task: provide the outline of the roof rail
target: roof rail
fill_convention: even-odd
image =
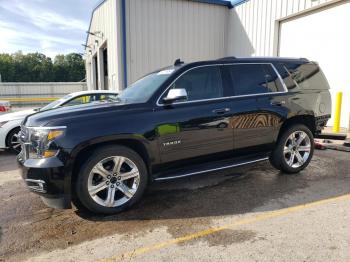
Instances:
[[[231,60],[236,59],[238,58],[234,56],[230,56],[228,57],[224,57],[217,60]]]

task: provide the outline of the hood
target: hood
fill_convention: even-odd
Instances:
[[[21,120],[25,118],[27,116],[35,113],[37,112],[33,109],[28,109],[30,110],[24,110],[16,112],[11,113],[7,113],[0,116],[0,122],[10,121],[15,120]]]
[[[27,117],[23,123],[27,126],[55,126],[68,125],[71,123],[87,120],[100,117],[103,115],[113,113],[113,114],[117,111],[139,108],[139,105],[135,104],[127,104],[119,102],[112,103],[91,103],[83,105],[72,106],[43,111]]]

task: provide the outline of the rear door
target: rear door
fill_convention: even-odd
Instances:
[[[250,64],[236,64],[225,66],[229,73],[231,80],[231,85],[234,95],[232,102],[233,112],[234,114],[231,123],[234,134],[234,146],[235,150],[245,150],[249,153],[252,153],[270,150],[275,142],[278,135],[279,128],[282,122],[283,117],[286,113],[286,109],[284,106],[284,95],[286,91],[276,72],[271,64],[258,63]]]
[[[160,105],[154,113],[154,117],[159,120],[160,124],[155,129],[159,143],[159,149],[162,162],[169,162],[181,160],[186,160],[202,156],[215,154],[218,159],[232,153],[233,149],[233,131],[230,125],[230,119],[232,115],[232,105],[229,99],[224,99],[227,95],[227,91],[224,86],[222,77],[221,66],[203,66],[191,69],[179,77],[170,87],[159,100],[161,102],[171,88],[181,88],[186,89],[188,96],[187,100],[174,103],[170,105]]]

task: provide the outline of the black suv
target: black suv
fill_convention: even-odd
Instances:
[[[305,59],[261,58],[230,58],[185,64],[177,59],[174,65],[154,72],[142,78],[123,91],[115,102],[56,109],[31,115],[24,120],[20,138],[23,150],[18,157],[25,182],[31,190],[40,194],[47,205],[57,208],[71,208],[71,202],[97,213],[117,213],[132,205],[141,198],[149,182],[178,178],[226,169],[269,159],[274,167],[286,173],[296,173],[305,168],[311,160],[314,149],[313,137],[326,125],[331,113],[331,100],[327,80],[318,65]]]

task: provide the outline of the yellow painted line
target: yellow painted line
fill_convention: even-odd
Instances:
[[[339,201],[350,200],[350,194],[340,196],[322,200],[296,206],[269,212],[254,216],[250,218],[245,218],[223,226],[214,228],[209,228],[198,232],[155,244],[154,245],[138,248],[132,251],[124,253],[124,254],[111,257],[107,259],[99,260],[101,262],[110,262],[119,261],[125,258],[135,257],[135,256],[147,253],[164,248],[168,247],[172,245],[181,243],[192,240],[198,238],[207,236],[225,230],[244,225],[252,224],[258,222],[298,212],[303,210],[308,209],[330,203]]]
[[[41,98],[37,97],[33,97],[31,98],[2,98],[0,99],[12,102],[35,102],[40,101],[38,102],[45,101],[54,101],[60,98],[49,97],[45,98],[39,97]]]

